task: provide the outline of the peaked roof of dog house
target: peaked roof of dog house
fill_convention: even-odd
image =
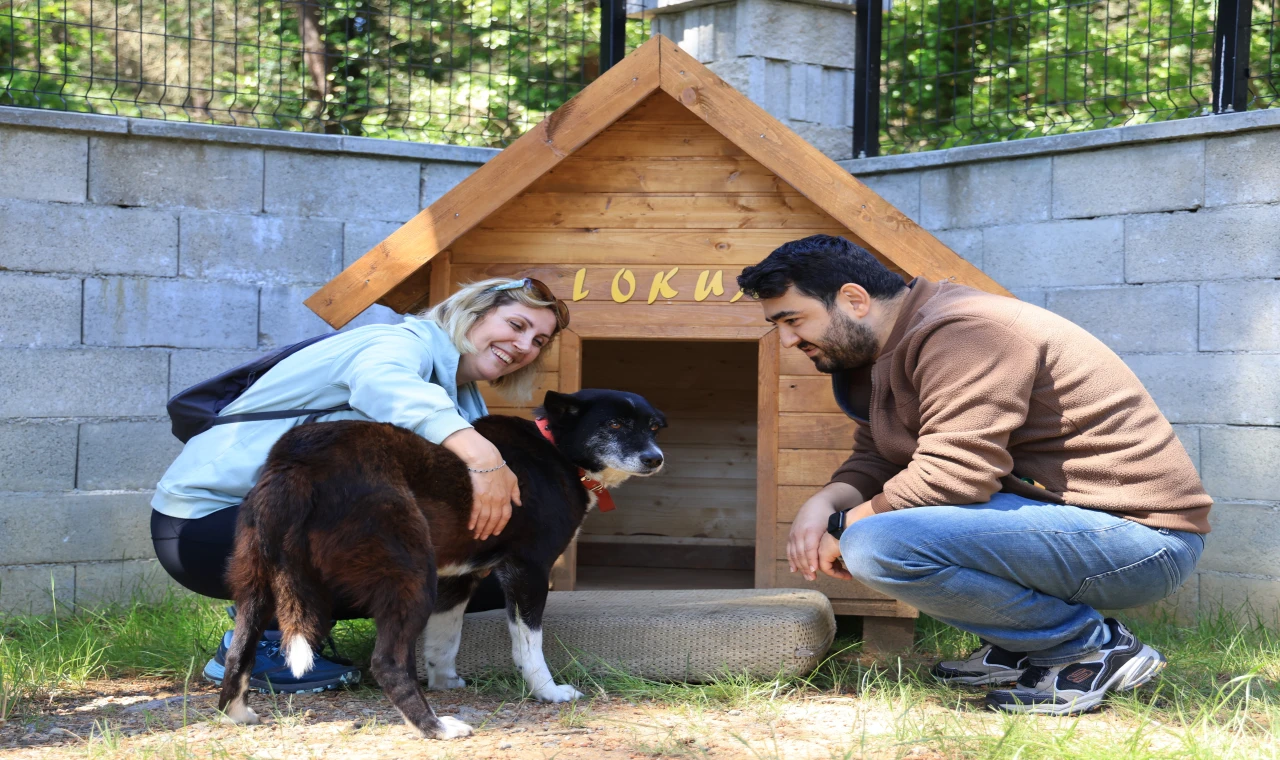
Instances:
[[[1008,294],[1003,288],[677,46],[662,35],[655,36],[354,263],[306,300],[306,305],[333,326],[339,328],[379,300],[403,313],[428,293],[430,260],[650,96],[663,91],[849,230],[855,241],[907,274],[937,280],[949,278],[993,293]]]

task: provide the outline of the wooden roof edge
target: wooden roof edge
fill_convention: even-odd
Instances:
[[[1008,291],[835,163],[667,38],[658,36],[661,47],[661,89],[789,184],[851,231],[863,246],[883,256],[908,273],[936,280],[951,279],[996,294],[1010,295]]]
[[[307,298],[304,304],[333,327],[342,327],[408,279],[459,238],[659,88],[661,40],[657,37],[649,40],[486,163]]]

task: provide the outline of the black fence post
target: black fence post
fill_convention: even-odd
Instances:
[[[602,73],[621,61],[626,56],[626,27],[627,21],[626,0],[601,0],[600,61],[600,72]]]
[[[880,83],[881,39],[884,0],[855,0],[855,53],[853,121],[853,157],[860,158],[876,156],[879,152]]]
[[[1253,0],[1217,0],[1217,6],[1214,37],[1214,50],[1212,74],[1213,110],[1215,114],[1243,111],[1247,109],[1249,97],[1248,83],[1249,79],[1250,36],[1253,7]]]

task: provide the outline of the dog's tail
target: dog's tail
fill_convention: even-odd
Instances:
[[[286,468],[267,471],[246,500],[245,507],[249,507],[256,522],[257,550],[254,554],[264,570],[256,577],[269,581],[269,589],[259,589],[271,595],[282,636],[282,647],[294,677],[300,677],[314,666],[315,654],[326,632],[330,604],[317,570],[312,564],[308,536],[308,522],[315,507],[311,483],[300,473],[292,473]]]

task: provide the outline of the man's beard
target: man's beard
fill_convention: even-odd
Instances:
[[[820,352],[810,358],[820,372],[827,373],[855,369],[871,364],[878,354],[879,346],[873,333],[869,328],[851,319],[837,309],[833,309],[831,313],[832,321],[818,343],[801,342],[798,346],[801,350],[808,348],[817,348]]]

